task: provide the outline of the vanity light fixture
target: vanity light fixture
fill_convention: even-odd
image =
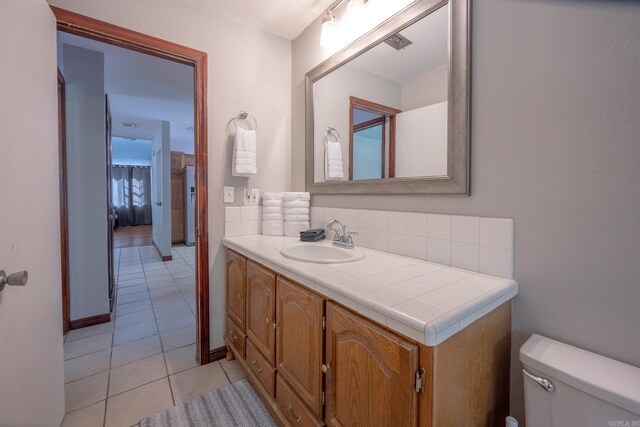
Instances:
[[[334,48],[342,40],[340,40],[344,35],[336,22],[333,12],[347,0],[340,0],[336,5],[328,9],[322,20],[322,24],[320,42],[320,46],[327,48]],[[353,31],[354,23],[355,22],[363,17],[361,16],[357,16],[363,14],[366,8],[367,0],[348,0],[346,18],[349,22],[349,26]]]

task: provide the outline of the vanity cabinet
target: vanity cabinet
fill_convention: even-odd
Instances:
[[[321,297],[282,277],[277,278],[277,316],[278,321],[277,334],[277,362],[278,374],[284,378],[293,391],[308,407],[317,418],[322,419],[322,373],[321,369],[323,349],[324,299]]]
[[[226,294],[227,315],[244,333],[245,329],[245,319],[246,271],[247,259],[244,257],[232,251],[227,251],[226,266],[227,283]]]
[[[328,425],[336,426],[417,426],[417,412],[418,394],[416,390],[416,373],[418,369],[418,346],[392,333],[333,303],[328,302],[326,320],[326,355],[325,362],[327,395],[325,420]]]
[[[225,341],[230,352],[238,360],[258,394],[280,426],[407,426],[430,427],[468,426],[491,427],[504,423],[509,407],[509,382],[511,305],[508,301],[436,346],[430,348],[363,316],[316,292],[228,249],[227,254],[227,290],[235,294],[227,296],[227,327]]]
[[[247,261],[246,276],[247,298],[246,316],[247,326],[246,330],[247,336],[256,349],[260,351],[267,361],[273,366],[275,365],[275,330],[277,326],[275,315],[275,311],[276,275],[269,270],[250,260]]]

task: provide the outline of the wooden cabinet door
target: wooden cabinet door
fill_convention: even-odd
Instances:
[[[322,415],[322,379],[321,374],[323,334],[322,324],[324,299],[281,277],[278,277],[277,284],[277,362],[278,374],[285,378],[288,383],[298,396],[313,412],[319,419]]]
[[[275,330],[276,326],[275,313],[275,287],[276,277],[274,273],[259,265],[249,260],[247,263],[247,273],[246,277],[248,301],[247,312],[247,335],[254,345],[272,365],[275,365]]]
[[[417,401],[418,395],[415,390],[415,375],[418,368],[418,346],[332,303],[327,303],[326,360],[327,369],[326,378],[326,424],[334,426],[415,426],[417,422]]]
[[[240,327],[242,331],[245,331],[245,304],[246,286],[245,282],[246,266],[247,262],[246,258],[232,251],[227,250],[226,268],[227,280],[227,292],[226,299],[228,316]]]

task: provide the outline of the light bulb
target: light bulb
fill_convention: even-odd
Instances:
[[[327,48],[331,48],[335,47],[338,41],[338,34],[339,30],[334,16],[328,11],[323,20],[321,29],[320,46]]]
[[[362,12],[365,6],[365,1],[363,0],[349,0],[349,2],[347,8],[347,13],[352,14],[356,14]]]

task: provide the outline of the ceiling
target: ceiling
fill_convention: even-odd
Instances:
[[[190,0],[230,17],[286,39],[293,40],[312,22],[321,15],[327,8],[333,4],[335,0],[210,0]]]
[[[170,121],[171,150],[194,153],[194,136],[192,128],[194,121],[194,69],[190,66],[178,63],[66,33],[58,32],[58,47],[67,44],[105,53],[105,71],[106,91],[109,97],[113,127],[112,136],[148,140],[152,139],[160,121]],[[136,123],[136,128],[123,127],[121,123]]]
[[[414,43],[399,51],[383,42],[350,62],[349,65],[371,72],[401,84],[407,81],[446,65],[448,61],[448,24],[449,18],[448,7],[444,6],[399,33]]]

